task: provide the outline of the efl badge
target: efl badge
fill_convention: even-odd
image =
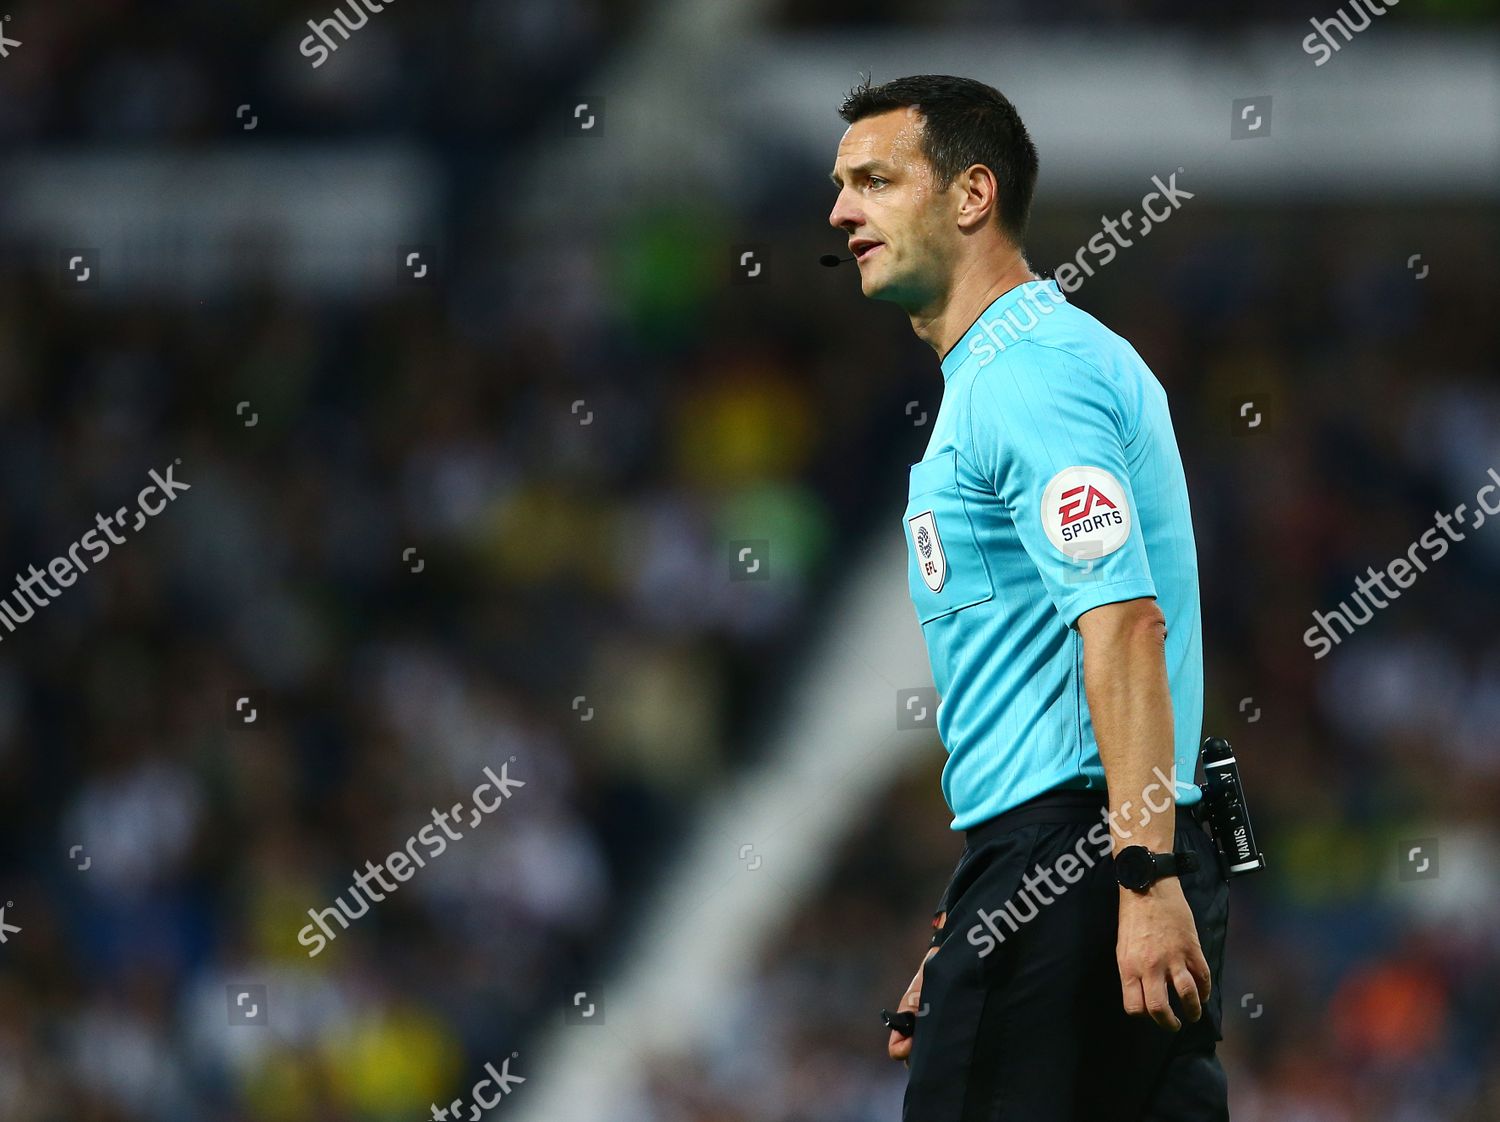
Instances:
[[[924,581],[931,591],[938,592],[945,582],[947,571],[946,558],[938,534],[933,512],[929,510],[909,519],[909,527],[916,552],[916,561]]]
[[[1041,506],[1041,516],[1046,534],[1054,546],[1071,559],[1102,557],[1120,548],[1129,538],[1131,526],[1130,510],[1124,485],[1110,472],[1095,467],[1073,466],[1062,470],[1046,485]]]

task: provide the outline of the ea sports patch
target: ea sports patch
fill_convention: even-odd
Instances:
[[[929,510],[909,519],[909,530],[915,550],[917,566],[927,586],[933,592],[938,592],[945,582],[947,571],[946,559],[938,533],[933,511]]]
[[[1130,511],[1124,486],[1108,471],[1095,467],[1073,466],[1062,470],[1047,484],[1043,496],[1041,516],[1046,534],[1055,547],[1071,559],[1102,557],[1120,548],[1129,537],[1131,528]]]

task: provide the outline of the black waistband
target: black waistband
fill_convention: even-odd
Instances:
[[[1105,821],[1108,804],[1107,792],[1100,790],[1078,790],[1056,789],[1034,797],[965,831],[966,846],[973,849],[1003,834],[1022,826],[1039,823],[1045,824],[1092,823]],[[1203,806],[1201,801],[1191,806],[1177,808],[1190,820],[1202,826]]]
[[[1002,834],[1023,826],[1038,823],[1054,824],[1069,823],[1088,823],[1104,821],[1103,813],[1108,807],[1107,793],[1102,790],[1065,790],[1060,789],[1046,792],[966,830],[966,845],[976,847]]]

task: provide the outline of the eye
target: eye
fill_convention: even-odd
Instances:
[[[881,177],[877,176],[869,176],[867,181],[873,186],[886,184],[887,181]]]

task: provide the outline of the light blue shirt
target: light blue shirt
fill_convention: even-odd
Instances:
[[[1079,616],[1100,604],[1154,596],[1167,622],[1165,653],[1173,716],[1178,805],[1198,801],[1194,779],[1204,702],[1198,568],[1186,482],[1163,387],[1128,342],[1067,301],[1052,281],[1030,281],[999,296],[943,358],[944,395],[924,457],[912,466],[905,518],[911,596],[922,628],[939,700],[937,730],[948,753],[941,784],[957,830],[964,830],[1052,788],[1105,789],[1105,776],[1085,696]]]

